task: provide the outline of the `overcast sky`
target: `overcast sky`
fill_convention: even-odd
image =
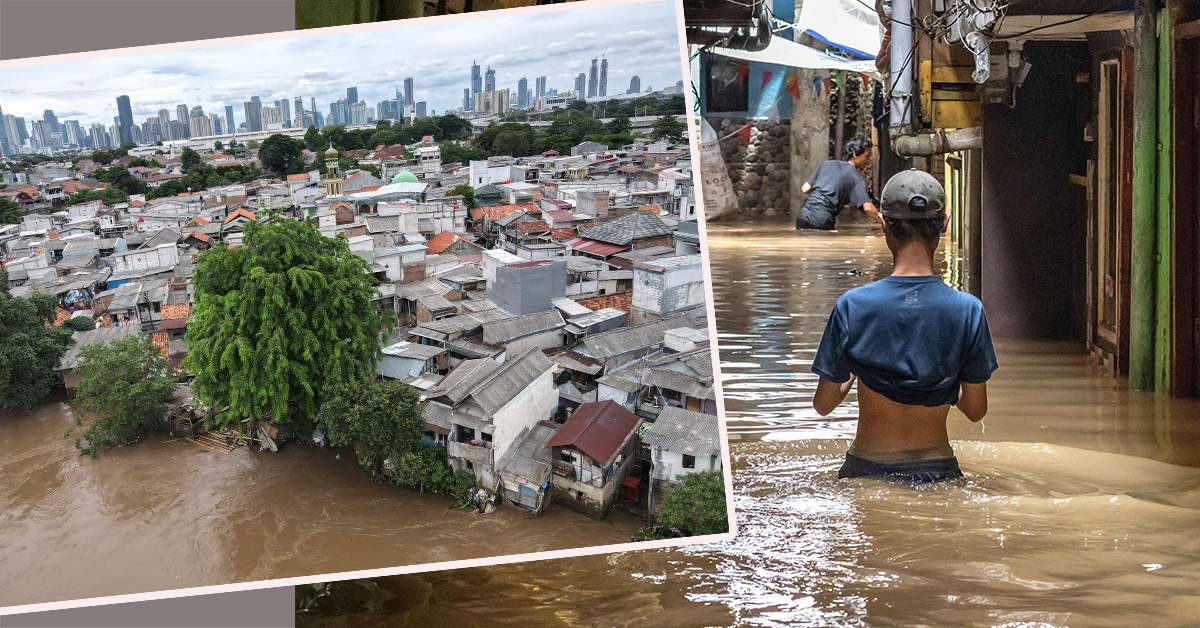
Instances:
[[[165,107],[174,119],[177,104],[201,105],[206,113],[224,113],[224,105],[233,105],[236,123],[244,121],[243,103],[257,94],[266,106],[278,99],[302,96],[307,109],[315,95],[318,109],[327,116],[331,102],[346,97],[346,87],[358,87],[359,98],[373,108],[383,99],[392,98],[407,76],[415,80],[416,101],[426,101],[428,109],[441,113],[461,106],[464,87],[469,89],[471,61],[480,63],[482,75],[489,65],[496,71],[497,89],[515,88],[519,79],[526,76],[533,90],[536,76],[547,76],[547,89],[571,90],[577,73],[588,71],[591,59],[602,54],[609,60],[608,95],[624,94],[634,73],[640,76],[643,91],[649,86],[660,89],[685,78],[682,72],[674,2],[669,0],[607,7],[572,5],[573,10],[530,15],[513,15],[461,22],[391,28],[367,32],[328,34],[294,39],[0,69],[0,106],[4,113],[39,121],[45,109],[52,109],[60,121],[77,118],[85,129],[94,121],[109,126],[117,114],[116,97],[129,95],[136,125]]]

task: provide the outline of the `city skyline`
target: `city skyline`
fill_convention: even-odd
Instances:
[[[395,29],[338,34],[242,44],[28,66],[0,68],[0,103],[6,114],[37,121],[45,110],[53,110],[58,119],[76,119],[84,128],[98,122],[107,128],[118,114],[116,96],[128,96],[134,125],[185,103],[214,113],[232,106],[237,123],[245,122],[243,104],[256,95],[265,103],[298,97],[319,99],[319,108],[346,97],[348,88],[357,88],[360,100],[371,107],[395,97],[396,87],[412,76],[416,93],[411,102],[426,102],[428,109],[444,113],[461,108],[464,88],[471,88],[471,68],[474,63],[496,71],[496,88],[515,92],[521,77],[547,76],[547,89],[572,90],[575,75],[589,66],[599,50],[607,50],[609,77],[653,76],[652,84],[673,85],[682,75],[674,7],[670,2],[650,3],[602,7],[407,28],[407,48],[422,51],[420,58],[380,58],[378,47],[387,47]],[[486,56],[464,44],[491,39],[493,32],[522,32],[512,43],[489,43]],[[313,46],[322,49],[314,68],[295,68],[297,58],[313,58]],[[241,62],[248,58],[256,59],[251,68]],[[627,30],[630,23],[638,24],[638,30]]]

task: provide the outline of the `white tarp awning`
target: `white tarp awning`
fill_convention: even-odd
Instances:
[[[883,34],[878,16],[872,8],[873,0],[805,0],[797,24],[798,30],[861,59],[875,59],[881,47]]]
[[[754,52],[717,47],[711,49],[712,53],[727,57],[749,61],[774,64],[808,69],[843,70],[851,72],[863,73],[873,78],[879,79],[878,71],[873,61],[854,61],[842,58],[775,36],[764,50]]]

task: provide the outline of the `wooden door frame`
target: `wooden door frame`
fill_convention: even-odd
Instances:
[[[1200,266],[1197,257],[1200,243],[1200,183],[1197,179],[1200,164],[1196,163],[1200,136],[1200,81],[1175,82],[1178,67],[1195,67],[1200,64],[1200,20],[1176,25],[1172,31],[1173,65],[1171,71],[1172,101],[1171,105],[1172,133],[1172,167],[1171,286],[1170,391],[1173,396],[1200,397],[1200,356],[1197,348],[1200,332],[1200,283],[1195,273]]]

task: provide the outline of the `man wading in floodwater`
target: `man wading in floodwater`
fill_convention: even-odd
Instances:
[[[849,202],[861,208],[874,220],[879,215],[866,190],[866,185],[861,173],[870,164],[872,143],[867,139],[855,138],[845,143],[844,152],[848,157],[848,161],[836,160],[825,161],[802,186],[801,192],[809,194],[796,220],[796,229],[834,230],[837,216]]]
[[[837,299],[811,369],[820,377],[812,405],[823,417],[840,405],[858,378],[859,416],[856,435],[839,474],[839,478],[889,476],[916,481],[936,481],[962,476],[947,435],[946,424],[950,406],[955,404],[973,423],[982,419],[987,411],[986,382],[998,367],[982,305],[978,298],[949,287],[933,272],[934,254],[949,219],[944,207],[944,189],[932,175],[914,169],[892,176],[882,191],[880,222],[895,263],[892,275],[876,282],[850,290]]]

